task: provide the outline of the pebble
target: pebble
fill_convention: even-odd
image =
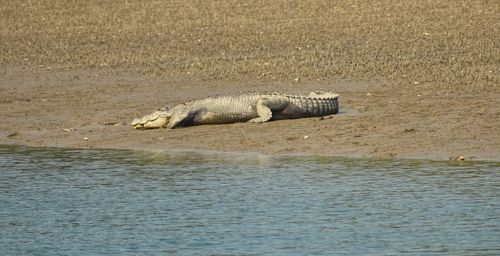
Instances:
[[[452,157],[448,158],[451,160],[458,161],[465,161],[465,157],[463,156],[459,156],[455,157]]]
[[[83,140],[88,141],[90,139],[88,137],[84,137]]]

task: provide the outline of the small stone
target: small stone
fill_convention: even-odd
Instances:
[[[74,129],[68,129],[67,128],[63,129],[65,132],[70,132]]]
[[[295,78],[294,80],[295,82],[299,82],[300,80],[300,78]]]
[[[368,93],[365,95],[370,96],[371,96],[371,93]]]
[[[90,139],[88,137],[84,137],[83,140],[88,141]]]
[[[310,137],[306,135],[302,138],[304,139],[308,139]]]

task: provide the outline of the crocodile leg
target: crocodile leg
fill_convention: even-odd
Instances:
[[[262,123],[267,121],[271,119],[272,117],[272,112],[270,108],[271,102],[267,99],[258,99],[255,107],[258,117],[249,120],[248,122],[258,123]]]
[[[194,117],[194,115],[187,111],[174,112],[167,126],[167,128],[171,128],[169,129],[175,128],[178,124],[183,123],[188,121]]]

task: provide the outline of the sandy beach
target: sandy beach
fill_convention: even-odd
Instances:
[[[453,159],[461,155],[467,160],[500,160],[500,47],[499,4],[494,1],[474,1],[463,5],[452,1],[433,3],[419,1],[405,6],[392,1],[359,5],[326,1],[278,1],[264,6],[260,0],[239,4],[229,1],[201,4],[195,1],[143,2],[131,3],[90,1],[75,6],[63,1],[49,0],[35,3],[19,1],[4,4],[0,9],[1,38],[0,43],[0,144],[78,148],[110,148],[148,150],[205,150],[229,152],[255,152],[272,155],[315,155],[390,158]],[[132,119],[149,113],[159,108],[213,95],[255,91],[307,94],[316,89],[340,94],[340,114],[326,117],[276,121],[260,124],[243,123],[197,126],[176,129],[136,130],[129,125]]]

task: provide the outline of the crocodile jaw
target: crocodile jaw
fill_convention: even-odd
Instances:
[[[146,129],[163,128],[167,126],[169,122],[170,117],[165,115],[166,114],[162,111],[157,111],[153,113],[145,116],[141,118],[137,118],[132,121],[131,124],[135,129]]]

